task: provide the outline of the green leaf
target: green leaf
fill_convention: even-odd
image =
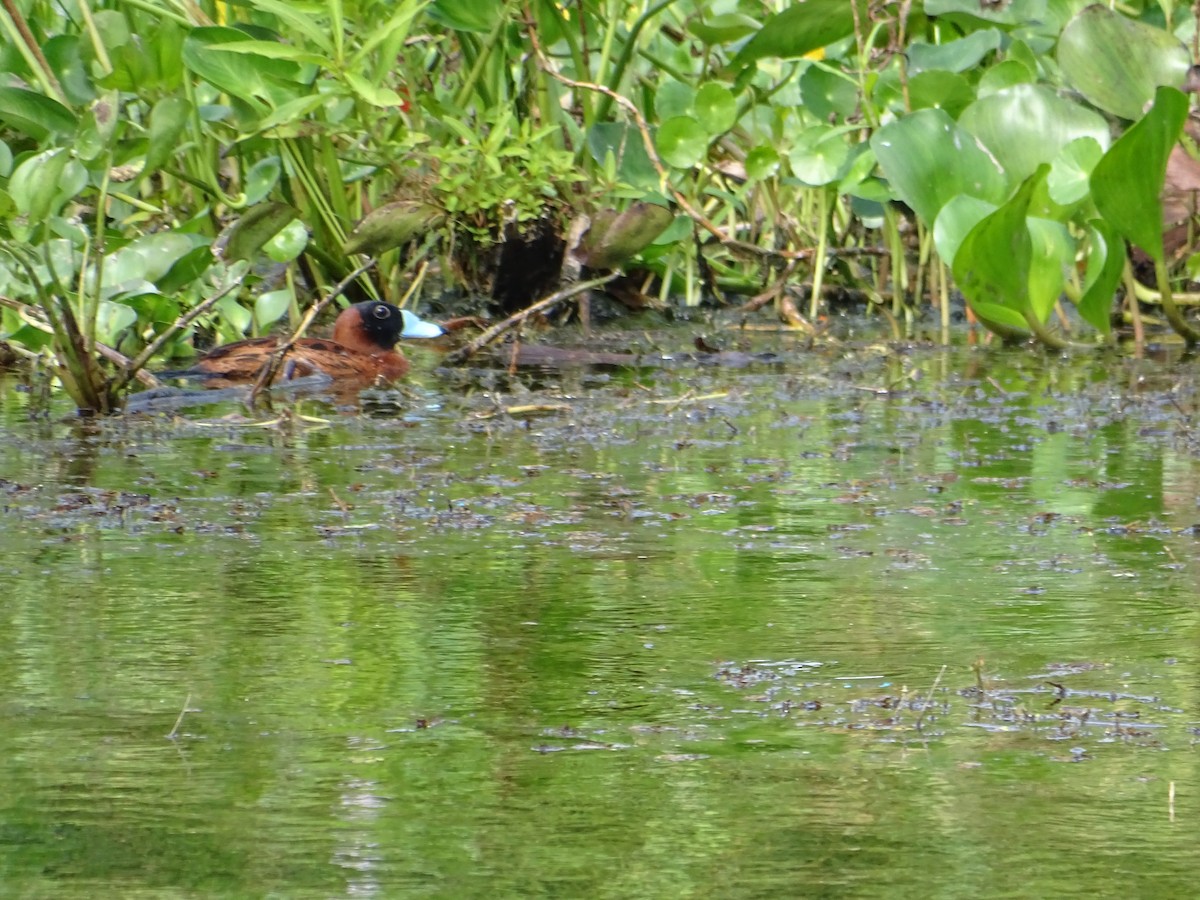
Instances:
[[[638,189],[653,190],[658,186],[658,174],[648,155],[640,132],[635,127],[620,123],[596,123],[587,132],[588,147],[593,159],[603,166],[608,155],[612,155],[620,180]]]
[[[1106,111],[1127,119],[1137,119],[1160,85],[1181,87],[1191,62],[1189,54],[1180,41],[1168,32],[1129,18],[1098,4],[1086,7],[1068,23],[1059,40],[1057,58],[1063,74],[1069,83],[1093,104]]]
[[[761,145],[749,151],[745,161],[745,166],[747,177],[756,180],[772,177],[778,170],[780,162],[780,156],[773,146]]]
[[[1046,183],[1050,199],[1061,207],[1069,207],[1082,201],[1090,195],[1089,177],[1105,151],[1095,139],[1082,137],[1064,146],[1053,161],[1051,171],[1047,178]]]
[[[301,68],[296,62],[268,58],[258,54],[220,52],[220,45],[243,42],[245,33],[236,29],[220,27],[202,27],[193,29],[184,42],[183,53],[184,62],[191,71],[211,84],[248,105],[260,116],[265,115],[269,107],[277,107],[297,96],[300,90]]]
[[[496,27],[498,6],[503,7],[497,0],[436,0],[427,9],[427,14],[431,20],[452,29],[480,34],[488,34]]]
[[[760,26],[758,20],[739,13],[726,13],[724,14],[707,16],[704,20],[694,19],[689,21],[688,30],[707,46],[732,43],[758,31]]]
[[[373,84],[365,78],[354,72],[348,71],[343,74],[347,83],[356,94],[370,105],[380,108],[400,108],[406,100],[390,87]]]
[[[1048,169],[1045,165],[1020,187],[1013,198],[985,217],[967,234],[954,257],[952,264],[954,278],[964,296],[982,319],[1020,330],[1026,329],[1025,317],[1034,313],[1028,296],[1033,251],[1033,245],[1026,217],[1032,194]]]
[[[148,134],[148,146],[142,176],[154,174],[168,159],[172,159],[179,149],[179,141],[193,108],[186,98],[175,96],[167,96],[157,102],[150,112]]]
[[[799,136],[788,153],[792,173],[803,183],[810,186],[826,185],[837,179],[843,166],[848,160],[850,149],[846,142],[844,129],[820,125],[807,128]]]
[[[1103,147],[1109,142],[1109,124],[1098,114],[1062,98],[1050,89],[1040,86],[1021,84],[977,100],[959,116],[959,125],[976,136],[993,154],[1004,169],[1011,185],[1023,181],[1041,164],[1051,162],[1068,143],[1082,137],[1090,137]]]
[[[1028,216],[1026,223],[1031,243],[1031,255],[1027,298],[1034,315],[1039,322],[1046,322],[1064,289],[1066,268],[1074,263],[1075,245],[1064,223]]]
[[[1162,262],[1164,254],[1161,193],[1163,188],[1167,161],[1171,149],[1179,139],[1188,110],[1188,99],[1179,90],[1160,86],[1151,109],[1116,141],[1095,166],[1089,182],[1097,210],[1112,227],[1158,262]]]
[[[737,104],[732,92],[724,85],[713,81],[705,84],[697,91],[694,102],[695,117],[712,138],[718,136],[731,129],[737,118]]]
[[[1088,225],[1089,248],[1083,294],[1077,304],[1080,315],[1102,333],[1108,334],[1111,328],[1111,313],[1114,295],[1122,277],[1126,256],[1125,242],[1112,226],[1100,219],[1093,219]]]
[[[870,140],[870,144],[888,181],[898,197],[914,209],[927,224],[933,222],[944,204],[955,195],[965,194],[997,205],[1005,200],[1007,190],[1005,176],[991,156],[976,143],[975,139],[940,109],[927,109],[890,123],[877,130]]]
[[[266,202],[250,208],[231,226],[222,235],[219,243],[223,245],[223,257],[228,260],[251,259],[262,249],[263,245],[299,215],[295,209],[287,204],[275,202]]]
[[[16,130],[38,141],[42,141],[50,135],[69,135],[77,128],[78,120],[68,108],[43,94],[15,87],[0,87],[0,120]]]
[[[745,44],[732,61],[732,67],[740,68],[766,57],[793,58],[802,56],[853,34],[856,4],[860,21],[867,22],[867,0],[807,0],[801,3],[794,3],[783,11],[767,19],[760,30]]]
[[[801,100],[805,108],[822,121],[834,116],[844,118],[852,114],[858,106],[858,88],[854,81],[840,71],[818,64],[811,64],[800,78],[800,88]]]
[[[654,110],[657,118],[660,122],[678,115],[688,115],[692,113],[696,92],[691,85],[672,79],[667,79],[661,83],[655,93],[654,102]]]
[[[927,16],[959,15],[966,17],[1003,24],[1017,25],[1045,20],[1047,11],[1047,0],[1013,0],[1003,3],[987,4],[977,0],[925,0],[924,11]]]
[[[966,237],[977,224],[997,209],[997,205],[965,194],[960,194],[948,200],[941,209],[934,223],[933,230],[934,241],[940,258],[951,263],[956,256],[959,248]]]
[[[591,224],[576,252],[583,263],[593,269],[609,269],[617,267],[655,241],[674,221],[674,215],[665,207],[638,200],[620,214],[611,209],[601,210],[592,216]]]
[[[70,158],[66,148],[44,152],[27,158],[16,167],[9,181],[8,189],[18,212],[22,214],[32,223],[42,222],[60,207],[61,203],[58,199],[60,184]]]
[[[962,74],[939,70],[932,70],[918,73],[910,78],[908,95],[913,110],[928,108],[944,109],[954,119],[976,98],[976,93],[970,81]]]
[[[974,32],[963,38],[942,44],[930,44],[923,42],[913,42],[906,53],[911,73],[929,70],[945,70],[953,72],[962,72],[978,65],[986,55],[999,49],[1002,44],[1002,33],[996,29],[987,29]]]
[[[404,245],[418,235],[440,227],[445,221],[445,213],[436,206],[416,200],[399,200],[376,208],[360,221],[346,242],[344,249],[345,254],[364,253],[375,256],[387,251]]]
[[[692,168],[706,155],[709,139],[709,135],[696,119],[690,116],[675,116],[663,123],[658,130],[655,140],[660,157],[666,162],[678,168]]]
[[[325,55],[331,56],[333,51],[330,23],[326,17],[327,4],[304,3],[293,0],[253,0],[253,6],[260,10],[268,12],[289,25],[292,30],[303,35],[314,45],[322,50]]]
[[[309,231],[305,224],[298,219],[294,219],[280,231],[266,242],[264,246],[264,251],[271,260],[278,263],[286,263],[298,258],[308,245],[309,241]]]
[[[256,329],[263,332],[284,316],[292,306],[293,298],[291,289],[281,289],[260,294],[255,300],[254,309],[254,321]]]

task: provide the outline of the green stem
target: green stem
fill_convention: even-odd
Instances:
[[[829,222],[829,188],[819,188],[817,195],[817,215],[819,228],[817,238],[817,245],[813,260],[812,293],[811,292],[809,315],[811,320],[815,322],[818,316],[825,269],[827,257]]]
[[[1183,337],[1188,347],[1194,346],[1200,342],[1200,332],[1191,326],[1183,317],[1173,297],[1166,267],[1164,260],[1155,259],[1155,273],[1164,313],[1173,330]]]

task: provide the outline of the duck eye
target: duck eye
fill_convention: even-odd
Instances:
[[[386,319],[390,317],[391,313],[387,306],[383,304],[379,304],[374,307],[373,312],[374,316],[378,319]]]

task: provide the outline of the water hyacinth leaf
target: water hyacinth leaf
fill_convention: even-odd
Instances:
[[[156,280],[156,285],[163,293],[172,294],[186,289],[202,277],[215,264],[211,247],[206,244],[194,248],[177,260],[163,276]]]
[[[373,256],[404,245],[417,236],[442,225],[445,219],[445,212],[438,207],[418,200],[400,200],[378,207],[361,220],[347,240],[344,249],[347,254],[364,253]]]
[[[650,190],[658,186],[658,174],[648,154],[640,132],[634,127],[621,123],[597,123],[588,130],[587,141],[593,160],[603,166],[610,153],[616,164],[616,171],[621,180],[635,187]]]
[[[217,242],[223,257],[228,260],[250,260],[262,249],[263,245],[294,219],[298,217],[297,211],[289,205],[278,202],[266,202],[247,209],[239,219],[222,233]]]
[[[585,234],[576,254],[583,263],[592,269],[607,269],[616,268],[649,245],[675,221],[674,213],[662,206],[639,201],[619,213],[610,209],[601,210],[592,216],[591,226]]]
[[[758,20],[739,13],[725,13],[706,17],[702,20],[696,19],[689,21],[688,30],[704,44],[709,46],[733,43],[758,31],[760,26]]]
[[[101,300],[98,305],[96,323],[96,337],[102,342],[109,345],[117,344],[122,332],[136,324],[137,320],[137,312],[126,304],[107,300]]]
[[[1101,219],[1093,219],[1088,224],[1087,230],[1089,247],[1083,293],[1076,306],[1082,318],[1105,335],[1111,330],[1111,313],[1115,292],[1121,280],[1126,259],[1126,245],[1120,234],[1110,225]]]
[[[856,110],[858,103],[858,91],[856,83],[840,71],[818,64],[811,64],[800,78],[800,89],[801,101],[805,108],[818,118],[824,120],[834,117],[844,118],[850,115]]]
[[[298,219],[294,219],[274,236],[264,244],[264,251],[269,258],[278,263],[285,263],[298,258],[308,245],[309,239],[309,232],[305,224]]]
[[[1104,148],[1109,142],[1109,124],[1098,114],[1061,97],[1043,86],[1020,84],[977,100],[964,110],[958,120],[960,125],[973,134],[991,151],[1006,172],[1011,184],[1023,181],[1043,163],[1051,162],[1068,143],[1082,137],[1090,137]]]
[[[1025,63],[1015,59],[1009,58],[987,68],[980,78],[977,90],[977,96],[982,98],[1019,84],[1030,84],[1035,82],[1036,76]]]
[[[737,103],[731,91],[721,83],[710,82],[703,85],[696,93],[694,104],[695,117],[710,136],[714,137],[724,133],[735,124],[737,116]]]
[[[1150,110],[1112,145],[1093,169],[1089,182],[1096,207],[1104,219],[1121,234],[1157,261],[1163,261],[1163,230],[1161,193],[1163,188],[1168,155],[1179,138],[1188,112],[1188,100],[1180,91],[1167,87],[1160,87]]]
[[[259,160],[254,164],[246,175],[244,190],[246,206],[252,206],[263,201],[274,188],[278,182],[282,168],[279,156],[272,155]]]
[[[690,116],[676,116],[663,122],[656,135],[655,140],[660,157],[666,162],[678,168],[692,168],[706,155],[709,139],[709,135],[696,119]]]
[[[261,331],[266,330],[285,315],[292,306],[293,298],[291,290],[287,289],[282,289],[274,291],[264,292],[255,299],[253,316],[256,329]]]
[[[252,325],[253,319],[252,313],[240,304],[234,295],[230,295],[223,298],[215,303],[213,308],[219,315],[218,325],[221,332],[228,337],[235,338],[246,333]]]
[[[496,0],[435,0],[427,9],[427,14],[431,20],[454,30],[486,35],[496,27],[497,5]]]
[[[0,120],[15,130],[40,142],[50,135],[68,135],[76,129],[78,121],[75,115],[66,107],[54,100],[39,93],[16,87],[0,87]]]
[[[1003,24],[1017,25],[1045,19],[1047,11],[1047,0],[1011,0],[1005,3],[985,3],[980,0],[925,0],[924,11],[927,16],[941,16],[954,15]]]
[[[1075,263],[1075,244],[1067,228],[1063,223],[1035,217],[1027,217],[1026,223],[1031,243],[1031,252],[1027,298],[1029,305],[1037,320],[1044,323],[1049,317],[1061,295],[1065,284],[1067,267]]]
[[[157,171],[169,159],[173,158],[179,148],[179,141],[192,110],[192,105],[184,97],[168,96],[158,101],[151,110],[149,118],[148,145],[142,175],[150,175]]]
[[[909,81],[909,100],[913,110],[928,108],[937,108],[945,110],[954,119],[976,98],[976,92],[967,78],[961,74],[939,70],[931,70],[913,75]],[[902,96],[896,95],[902,102]]]
[[[18,212],[25,216],[33,223],[44,221],[52,212],[57,210],[56,199],[59,193],[59,185],[70,159],[69,153],[65,148],[41,153],[27,158],[16,167],[9,181],[8,189]]]
[[[745,44],[732,61],[732,67],[741,68],[763,58],[794,58],[803,56],[853,34],[856,8],[860,21],[867,21],[867,0],[806,0],[806,2],[793,4],[783,11],[768,18],[758,32]]]
[[[933,236],[936,248],[941,259],[952,263],[964,239],[979,222],[997,209],[997,205],[965,194],[961,194],[952,198],[944,204],[934,223]]]
[[[927,109],[887,124],[876,131],[869,142],[889,183],[899,199],[908,204],[927,223],[933,222],[944,204],[952,197],[964,194],[996,204],[1003,202],[1007,192],[1006,179],[994,159],[976,143],[975,139],[940,109]]]
[[[302,68],[296,63],[288,60],[273,59],[254,53],[220,52],[221,44],[236,44],[244,41],[246,34],[236,29],[212,26],[192,29],[185,41],[183,48],[183,61],[189,70],[212,85],[247,104],[259,115],[264,115],[270,107],[277,107],[296,96]]]
[[[851,152],[842,129],[835,129],[829,126],[813,126],[804,130],[787,154],[792,172],[798,180],[809,186],[819,186],[828,184],[837,179]]]
[[[1063,207],[1069,207],[1086,199],[1090,193],[1090,175],[1103,155],[1105,149],[1091,137],[1081,137],[1063,147],[1053,161],[1046,183],[1051,200]]]
[[[139,280],[158,282],[178,260],[192,250],[195,244],[191,237],[177,233],[166,231],[143,236],[106,256],[103,271],[103,286],[110,287]]]
[[[73,105],[78,106],[84,105],[94,99],[96,93],[88,74],[80,51],[81,43],[78,35],[54,35],[42,45],[43,52],[61,87],[66,100]]]
[[[1033,176],[1025,181],[1010,200],[982,219],[966,236],[956,252],[952,265],[954,278],[963,294],[981,319],[1022,331],[1026,329],[1026,317],[1035,315],[1029,296],[1033,244],[1027,222],[1027,212],[1033,192],[1050,167],[1043,165]]]
[[[0,177],[5,178],[9,177],[12,171],[13,163],[13,157],[10,147],[2,140],[0,140]]]
[[[944,70],[952,72],[961,72],[976,67],[989,54],[999,49],[1004,41],[1001,32],[996,29],[987,29],[974,32],[963,38],[940,44],[931,44],[915,41],[910,46],[906,54],[912,73],[930,70]]]
[[[1084,8],[1067,25],[1059,39],[1057,57],[1060,68],[1068,83],[1094,105],[1107,112],[1131,120],[1139,117],[1159,86],[1181,87],[1191,62],[1189,53],[1179,40],[1166,31],[1131,19],[1102,5],[1096,4]]]
[[[660,122],[676,116],[692,114],[696,91],[692,86],[673,79],[668,79],[661,83],[655,93],[654,104],[655,114]]]

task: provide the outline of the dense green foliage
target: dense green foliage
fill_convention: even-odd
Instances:
[[[951,277],[985,325],[1005,335],[1064,342],[1046,323],[1064,296],[1101,336],[1108,335],[1116,287],[1163,305],[1168,321],[1191,342],[1198,334],[1173,301],[1169,253],[1164,249],[1163,175],[1183,128],[1192,15],[1168,2],[1133,2],[1119,12],[1075,0],[927,0],[923,2],[692,0],[629,3],[612,0],[374,0],[191,2],[180,0],[6,0],[0,17],[0,294],[6,299],[0,336],[34,354],[50,347],[59,374],[81,409],[113,410],[134,371],[155,354],[184,352],[196,326],[224,341],[271,328],[374,255],[378,265],[355,288],[366,295],[400,299],[423,262],[441,259],[441,274],[479,292],[497,290],[499,247],[535,234],[570,259],[572,233],[622,223],[627,233],[589,237],[606,269],[632,263],[656,277],[660,296],[753,293],[774,298],[782,318],[800,321],[797,286],[807,284],[810,316],[819,313],[824,280],[833,276],[906,317],[932,297],[947,322]],[[1138,245],[1156,265],[1156,292],[1135,285],[1125,260],[1125,241]],[[636,200],[668,208],[673,217],[615,216]],[[113,372],[96,360],[98,344],[134,358]],[[917,214],[915,230],[907,227],[897,199]]]

